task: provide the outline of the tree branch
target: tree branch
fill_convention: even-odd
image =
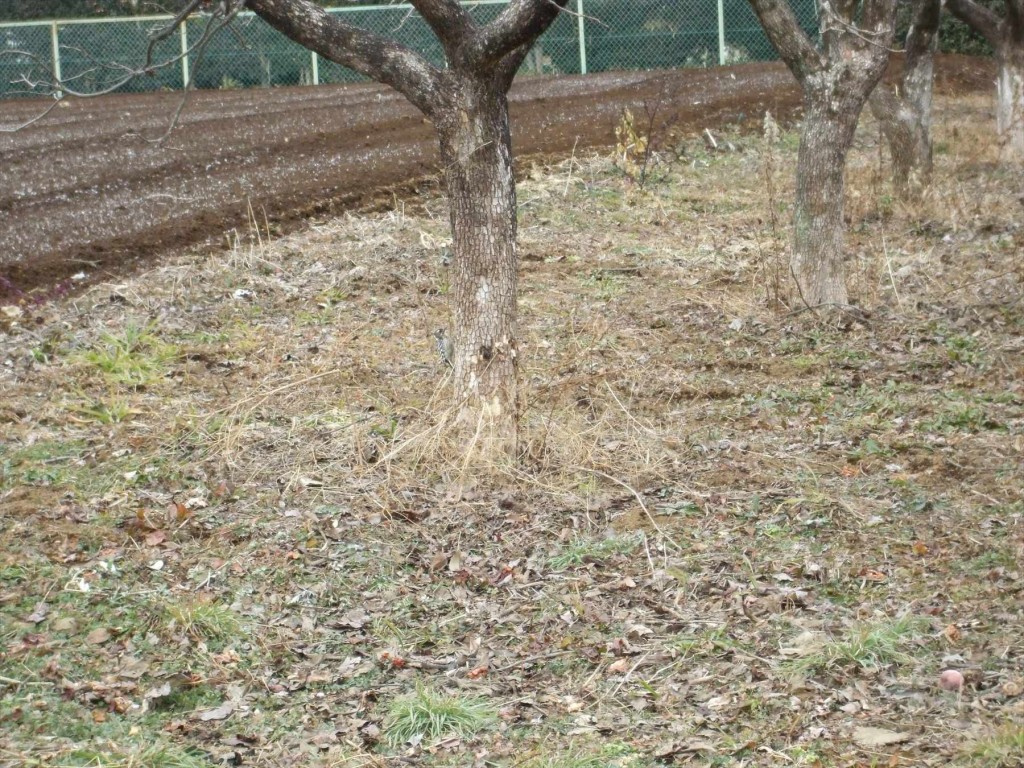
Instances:
[[[273,27],[294,41],[325,58],[398,90],[418,108],[429,116],[441,105],[440,71],[415,52],[388,38],[345,23],[308,0],[247,0],[247,6]],[[441,4],[435,0],[424,4],[433,8]]]
[[[522,45],[508,53],[501,61],[498,65],[496,71],[496,76],[499,87],[503,93],[507,93],[520,67],[532,48],[534,40]]]
[[[453,52],[474,26],[473,22],[470,16],[457,0],[409,0],[410,4],[418,11],[430,27],[447,52]]]
[[[916,62],[922,57],[934,53],[937,47],[938,39],[937,31],[940,25],[942,0],[916,0],[911,24],[905,43],[906,59],[904,67],[906,72],[914,69]]]
[[[497,67],[507,55],[525,45],[528,49],[549,26],[566,5],[569,0],[512,0],[497,18],[468,40],[461,50],[461,60],[457,63],[466,67]]]
[[[49,114],[60,104],[60,100],[55,99],[48,107],[32,117],[20,123],[13,124],[9,125],[0,123],[0,133],[12,133],[17,132],[41,120]]]
[[[1007,18],[1011,25],[1015,39],[1019,41],[1024,37],[1024,0],[1005,0],[1005,4],[1007,11]]]
[[[890,48],[895,31],[896,0],[864,0],[863,4],[862,19],[858,35],[871,45],[883,45],[886,49]],[[850,23],[855,25],[853,18]]]
[[[37,54],[19,51],[0,51],[0,59],[6,54],[20,56],[34,63],[45,75],[45,79],[35,80],[27,72],[11,82],[25,84],[28,93],[44,93],[53,96],[57,103],[67,97],[90,98],[105,95],[116,91],[136,78],[170,67],[195,54],[197,59],[188,86],[191,87],[196,70],[209,42],[218,31],[231,23],[244,5],[244,0],[225,0],[209,15],[201,37],[198,41],[194,41],[183,51],[166,59],[154,61],[155,41],[166,39],[186,18],[183,12],[150,34],[144,63],[140,66],[131,66],[117,62],[97,59],[91,51],[77,47],[63,46],[69,50],[73,50],[95,65],[68,77],[60,79]],[[97,90],[85,91],[78,88],[77,83],[90,77],[108,73],[116,73],[116,78]],[[31,119],[25,126],[35,122],[53,110],[51,106],[41,114]],[[190,0],[189,9],[196,7],[203,0]]]
[[[807,36],[799,24],[787,0],[748,0],[774,47],[798,81],[803,81],[807,76],[824,68],[825,63],[821,54]]]
[[[997,15],[988,9],[970,0],[948,0],[947,5],[951,13],[963,22],[982,35],[994,48],[999,45],[1001,21]]]

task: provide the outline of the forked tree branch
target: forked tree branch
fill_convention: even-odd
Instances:
[[[391,39],[348,24],[308,0],[247,0],[247,6],[273,27],[301,45],[327,59],[396,89],[425,114],[429,115],[442,105],[441,86],[441,72],[417,53]]]
[[[524,46],[528,49],[549,26],[566,5],[569,0],[512,0],[494,21],[482,28],[462,46],[459,64],[466,67],[489,68],[501,66],[505,57]]]
[[[410,4],[417,10],[430,27],[445,49],[446,53],[451,56],[458,45],[474,26],[473,22],[471,17],[457,0],[409,0]]]
[[[906,71],[912,70],[917,60],[926,55],[935,51],[938,41],[937,33],[941,19],[942,0],[916,0],[914,7],[911,25],[908,31],[905,46],[906,58],[905,67]]]
[[[980,34],[994,47],[999,46],[1001,19],[994,12],[972,0],[947,0],[948,8],[952,14]],[[1007,5],[1011,4],[1013,0],[1008,0]]]
[[[497,86],[503,93],[507,93],[520,67],[525,60],[532,48],[533,43],[531,42],[522,45],[507,54],[499,63],[496,69]]]
[[[822,70],[826,65],[825,59],[801,27],[787,0],[749,0],[751,5],[770,41],[798,81],[803,82],[807,76]]]

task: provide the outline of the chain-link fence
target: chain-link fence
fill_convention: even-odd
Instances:
[[[522,74],[574,74],[605,71],[713,66],[777,58],[746,0],[571,0],[568,13],[563,13],[538,42],[523,65]],[[116,88],[126,92],[181,89],[187,86],[209,89],[352,82],[362,77],[301,47],[252,14],[246,12],[211,37],[206,46],[194,46],[206,32],[210,19],[197,15],[156,46],[154,62],[173,62]],[[78,92],[103,92],[123,80],[128,69],[138,69],[144,60],[150,35],[167,24],[171,17],[151,17],[0,24],[0,97],[38,93],[56,79]],[[442,48],[422,18],[407,4],[329,9],[347,22],[397,40],[440,66],[443,62]],[[463,4],[481,25],[497,17],[508,0],[475,0]],[[817,31],[816,0],[791,0],[803,27],[813,35]]]

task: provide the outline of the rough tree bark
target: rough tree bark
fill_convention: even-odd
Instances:
[[[972,0],[948,0],[948,9],[958,18],[984,36],[994,49],[997,64],[996,101],[997,133],[1006,159],[1016,163],[1024,163],[1024,0],[1004,0],[1005,16],[1000,17],[994,12]]]
[[[502,435],[515,432],[518,413],[516,327],[517,258],[516,245],[516,198],[506,98],[503,90],[467,79],[458,89],[455,111],[439,116],[436,124],[447,181],[454,252],[452,290],[454,334],[452,362],[458,402],[462,405],[458,417],[464,428],[485,446],[500,442]]]
[[[818,0],[821,37],[820,45],[814,44],[802,30],[787,0],[749,0],[767,35],[802,87],[804,112],[797,163],[797,186],[791,266],[798,300],[810,307],[848,304],[843,254],[843,224],[845,162],[862,109],[886,67],[895,29],[895,0]]]
[[[937,49],[942,0],[914,0],[912,23],[907,33],[904,69],[900,84],[892,88],[880,85],[873,91],[869,102],[872,112],[881,125],[890,147],[893,166],[893,184],[897,196],[904,200],[916,200],[930,183],[932,171],[932,96],[934,76],[934,56]]]
[[[306,0],[247,0],[248,7],[284,34],[322,56],[399,90],[435,124],[449,197],[453,242],[453,363],[457,421],[474,453],[487,459],[517,452],[518,416],[516,323],[517,293],[516,203],[507,97],[514,76],[538,36],[551,24],[568,0],[512,0],[492,23],[480,27],[456,0],[410,0],[443,45],[447,66],[442,70],[396,42],[352,26]]]

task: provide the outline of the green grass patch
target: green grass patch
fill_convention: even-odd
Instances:
[[[76,414],[81,418],[105,426],[127,422],[139,413],[128,401],[121,398],[114,397],[106,400],[100,399],[84,403],[75,404],[68,406],[68,410]]]
[[[985,408],[971,404],[963,403],[947,407],[931,419],[925,421],[922,426],[926,431],[943,433],[960,432],[968,432],[975,433],[987,430],[1000,428],[1002,425],[990,418]]]
[[[397,747],[414,740],[431,743],[447,737],[468,738],[495,722],[497,718],[496,710],[484,699],[444,693],[423,685],[418,685],[415,692],[393,700],[384,722],[384,730],[387,740],[392,746]]]
[[[972,768],[1018,768],[1024,764],[1024,725],[1012,723],[989,735],[970,744],[965,755],[968,764]]]
[[[172,629],[177,629],[196,640],[228,642],[237,638],[241,632],[241,625],[237,616],[230,608],[216,603],[196,603],[168,605]]]
[[[846,637],[830,640],[817,647],[809,646],[799,658],[785,664],[786,670],[796,678],[843,668],[878,669],[893,665],[901,666],[913,663],[914,657],[907,649],[927,632],[928,624],[926,619],[908,615],[894,620],[861,625],[852,628]]]
[[[65,757],[59,758],[48,764],[53,768],[135,768],[209,768],[215,764],[206,759],[202,753],[181,748],[175,745],[167,743],[127,746],[107,741],[106,748],[84,748],[76,749]]]
[[[0,488],[14,487],[20,485],[43,486],[59,486],[67,484],[82,468],[76,464],[86,452],[87,448],[83,442],[67,442],[46,440],[27,446],[17,448],[10,444],[0,444]]]
[[[553,755],[540,755],[529,759],[522,764],[523,768],[628,768],[638,768],[647,761],[641,762],[641,756],[627,744],[617,742],[602,746],[600,749],[587,749],[570,744],[568,749]]]
[[[121,336],[103,332],[99,342],[89,349],[81,353],[80,359],[99,370],[112,382],[129,387],[142,387],[154,383],[165,375],[168,363],[175,359],[179,353],[178,347],[161,340],[156,333],[154,324],[139,326],[129,323]]]
[[[636,535],[624,535],[622,536],[612,536],[596,540],[583,537],[576,537],[563,551],[549,559],[549,563],[552,568],[559,570],[591,563],[600,563],[615,555],[631,553],[640,544],[640,537]]]

